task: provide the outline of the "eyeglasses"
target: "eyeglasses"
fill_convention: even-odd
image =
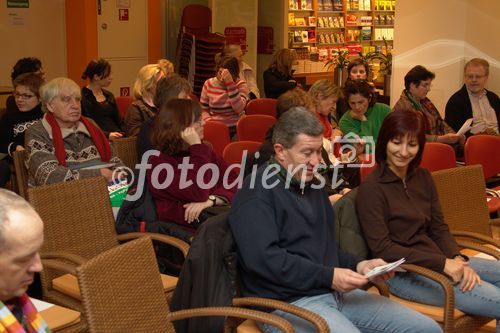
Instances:
[[[32,94],[25,94],[13,93],[14,98],[17,99],[28,100],[36,96]]]
[[[465,75],[465,78],[468,80],[478,80],[482,79],[487,76],[485,75]]]

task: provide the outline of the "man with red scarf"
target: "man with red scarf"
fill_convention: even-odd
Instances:
[[[28,157],[27,162],[29,177],[28,186],[37,186],[77,179],[95,177],[101,175],[111,182],[113,175],[113,169],[121,165],[121,161],[114,154],[107,138],[93,121],[81,115],[81,96],[79,86],[73,81],[67,78],[56,78],[41,87],[42,109],[45,113],[43,119],[31,127],[27,132],[25,138],[25,146]]]

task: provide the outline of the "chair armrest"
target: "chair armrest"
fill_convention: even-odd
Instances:
[[[313,312],[285,302],[272,299],[265,298],[251,297],[244,297],[240,298],[233,298],[233,306],[244,307],[249,306],[253,306],[272,309],[280,310],[297,316],[308,321],[313,324],[316,328],[317,332],[329,332],[329,327],[325,320],[320,316]]]
[[[74,264],[80,265],[86,262],[88,260],[87,259],[75,254],[64,252],[45,252],[40,254],[41,260],[46,259],[56,259],[68,261]]]
[[[150,237],[151,239],[159,241],[172,246],[180,250],[185,258],[187,256],[189,249],[189,245],[185,242],[177,238],[170,236],[157,233],[152,233],[144,232],[146,233],[138,232],[132,232],[130,233],[120,234],[116,236],[119,241],[125,241],[139,238],[140,237]]]
[[[166,318],[170,321],[175,321],[193,317],[206,316],[212,316],[235,317],[253,320],[256,321],[274,326],[286,333],[291,333],[295,332],[292,325],[284,319],[278,316],[254,310],[230,307],[208,307],[204,308],[199,308],[175,311],[170,313]]]
[[[457,243],[460,247],[475,250],[492,256],[498,260],[500,259],[500,250],[497,248],[490,247],[467,240],[463,240],[458,239]]]
[[[402,264],[400,267],[409,272],[417,273],[438,283],[442,288],[444,292],[445,299],[444,306],[444,313],[443,324],[444,332],[451,332],[454,327],[454,290],[452,285],[449,279],[444,275],[431,270],[424,267],[412,264]]]
[[[465,231],[458,231],[454,230],[456,231],[451,231],[451,234],[455,237],[469,238],[475,241],[478,241],[496,246],[496,247],[500,247],[500,241],[496,240],[492,237],[477,233]]]
[[[491,219],[489,222],[490,225],[493,226],[500,227],[500,218],[494,218],[496,219]]]
[[[385,282],[376,282],[370,281],[365,288],[362,289],[367,290],[372,286],[374,286],[378,291],[380,295],[386,297],[390,297],[390,292],[389,288]]]
[[[76,275],[76,266],[62,262],[58,260],[50,259],[42,259],[42,264],[44,268],[50,268],[56,270],[61,271],[65,273]]]

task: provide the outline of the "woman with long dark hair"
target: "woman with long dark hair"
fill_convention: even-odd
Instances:
[[[207,145],[202,143],[203,135],[203,122],[199,103],[188,99],[173,99],[164,105],[154,120],[151,136],[151,143],[161,154],[148,158],[151,166],[147,173],[148,187],[155,201],[159,220],[172,221],[194,232],[198,224],[204,221],[210,214],[207,209],[214,206],[227,206],[231,201],[237,189],[236,178],[236,173],[228,172],[226,163]],[[211,183],[214,178],[215,182]]]

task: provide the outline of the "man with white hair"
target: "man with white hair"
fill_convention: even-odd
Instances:
[[[23,198],[8,190],[0,189],[0,332],[29,332],[46,333],[50,330],[37,311],[26,293],[28,287],[34,280],[34,275],[42,270],[41,260],[38,252],[43,242],[43,224],[41,219],[35,211]]]

